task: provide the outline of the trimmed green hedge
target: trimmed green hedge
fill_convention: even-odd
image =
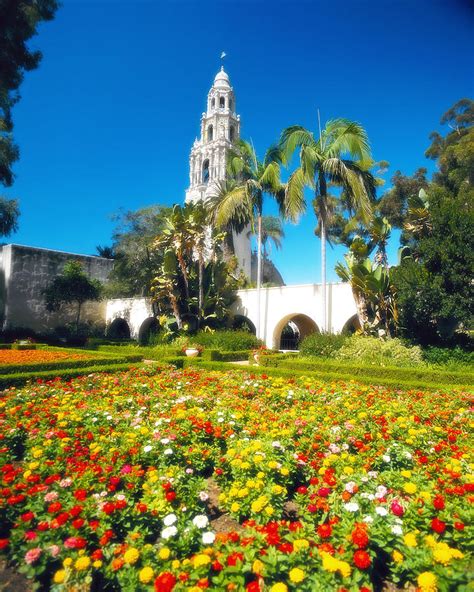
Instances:
[[[384,386],[406,390],[420,389],[419,390],[472,390],[472,385],[464,383],[438,383],[433,381],[416,379],[410,380],[406,380],[396,377],[369,377],[362,375],[355,377],[350,373],[343,373],[325,372],[324,370],[310,371],[294,367],[290,369],[286,367],[256,366],[241,366],[223,362],[210,361],[195,359],[186,359],[184,362],[184,367],[195,366],[206,370],[229,371],[239,371],[257,375],[281,376],[287,378],[306,377],[318,380],[327,381],[357,382],[365,384]]]
[[[309,359],[289,359],[285,356],[277,355],[262,358],[261,365],[267,367],[277,367],[295,370],[338,375],[348,375],[355,378],[379,379],[383,378],[413,382],[417,381],[441,384],[469,384],[474,385],[474,373],[464,371],[435,370],[415,367],[374,366],[365,364],[358,364],[341,360]]]
[[[52,380],[56,378],[65,379],[69,379],[84,375],[84,368],[79,368],[73,369],[68,369],[43,372],[29,372],[6,375],[0,375],[0,390],[12,387],[17,387],[22,386],[29,381],[35,381],[39,379],[45,381]],[[131,363],[116,364],[99,366],[93,366],[86,368],[87,374],[98,373],[106,373],[126,371],[135,365]]]
[[[221,361],[225,362],[229,361],[238,361],[247,360],[249,356],[251,350],[226,351],[222,351],[215,349],[205,350],[202,355],[203,359],[207,359],[213,361]]]

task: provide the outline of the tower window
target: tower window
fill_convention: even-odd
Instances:
[[[215,108],[215,98],[212,98],[211,103],[211,107],[214,108]]]
[[[202,181],[205,185],[206,184],[209,182],[209,161],[210,160],[206,159],[203,164],[202,175]]]
[[[233,142],[235,137],[235,129],[233,125],[231,125],[229,131],[229,138],[230,142]]]
[[[219,100],[219,104],[220,108],[225,108],[225,97],[221,96]]]
[[[207,134],[207,139],[208,141],[212,141],[213,139],[213,125],[209,125],[208,127]]]
[[[233,103],[232,99],[229,99],[229,110],[232,110],[233,108]]]

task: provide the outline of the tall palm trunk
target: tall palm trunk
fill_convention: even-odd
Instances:
[[[203,317],[203,312],[204,292],[203,285],[204,263],[204,259],[201,251],[198,256],[198,263],[199,283],[198,306],[198,327],[200,328]]]
[[[257,325],[256,329],[257,337],[260,338],[261,312],[261,289],[262,255],[262,216],[259,212],[258,218],[257,241]]]
[[[327,297],[326,274],[326,227],[323,219],[321,219],[321,271],[322,293],[322,331],[324,334],[327,330]]]

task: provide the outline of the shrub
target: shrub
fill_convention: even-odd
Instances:
[[[399,339],[396,338],[385,340],[373,337],[354,335],[348,338],[336,354],[336,358],[344,360],[350,360],[372,364],[399,366],[416,366],[423,365],[423,355],[420,346],[410,346],[406,345]]]
[[[345,335],[339,334],[313,333],[302,340],[300,347],[300,351],[301,355],[311,357],[333,357],[336,352],[340,350],[347,340],[349,338]]]
[[[263,344],[261,340],[257,339],[255,335],[245,331],[236,331],[226,330],[224,331],[216,331],[212,333],[202,331],[193,336],[193,341],[209,349],[217,349],[223,351],[235,351],[250,350]]]
[[[474,351],[469,351],[458,346],[450,348],[451,347],[432,347],[429,347],[423,350],[423,357],[425,361],[431,364],[438,365],[454,366],[461,365],[467,365],[472,366],[474,363]]]

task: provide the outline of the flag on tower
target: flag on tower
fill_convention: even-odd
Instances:
[[[223,51],[221,53],[220,59],[224,59],[225,58],[227,54]]]

